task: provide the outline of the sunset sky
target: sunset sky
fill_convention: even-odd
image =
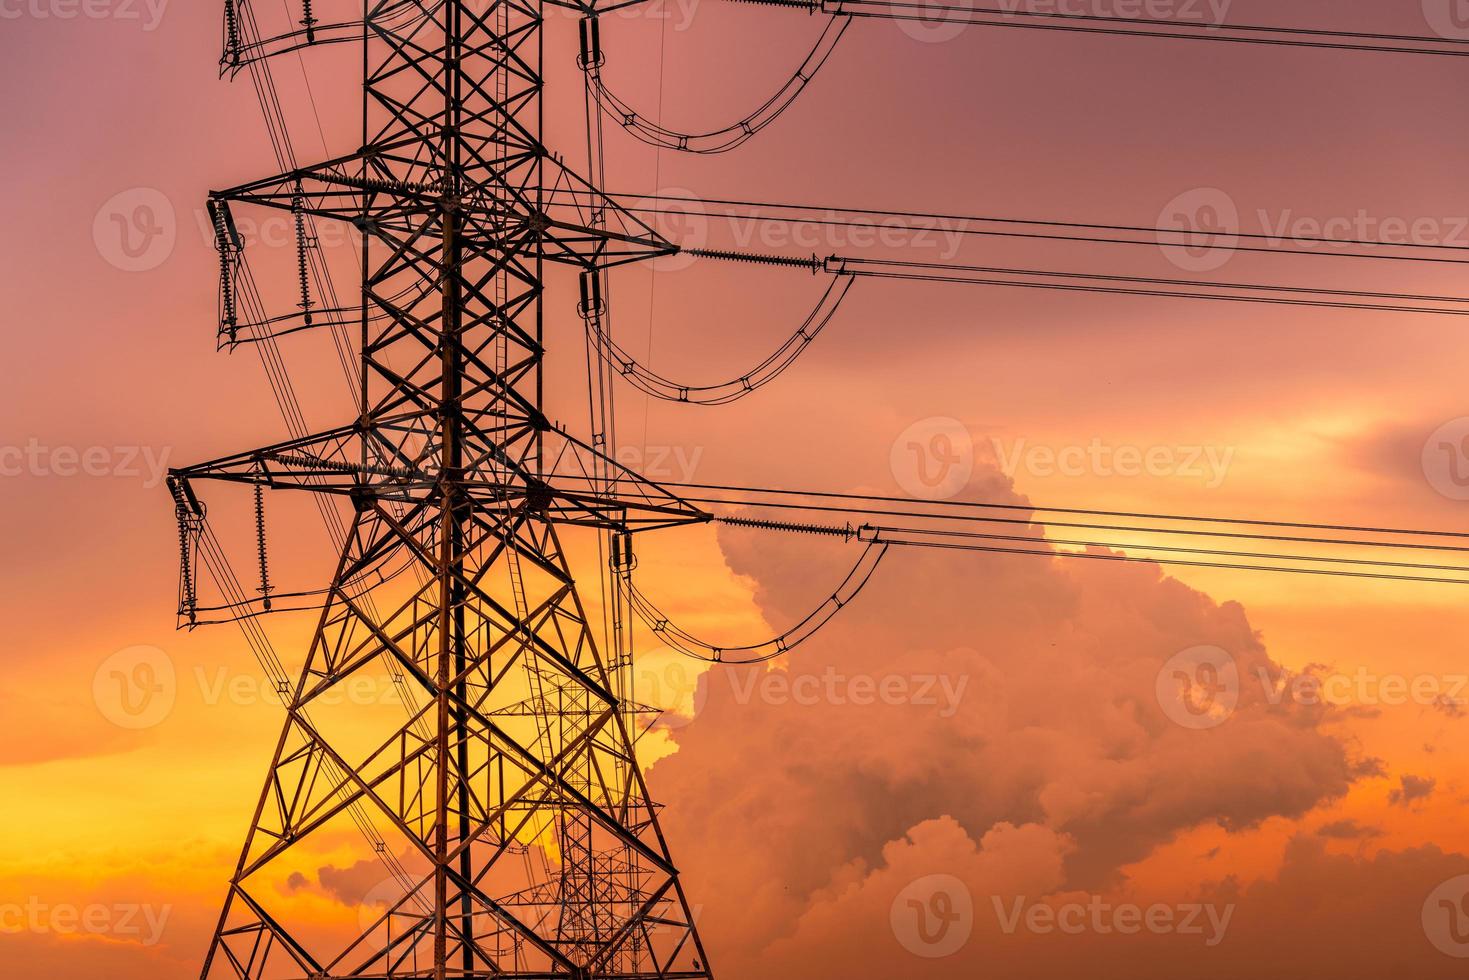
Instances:
[[[1282,976],[1461,976],[1469,945],[1434,916],[1469,893],[1469,831],[1459,814],[1469,798],[1469,609],[1463,587],[911,550],[889,555],[868,590],[815,640],[767,668],[710,671],[638,632],[638,698],[670,711],[644,742],[644,762],[714,969],[723,977],[1232,977],[1248,966]],[[249,83],[217,79],[221,17],[218,0],[0,0],[5,298],[0,463],[9,675],[0,699],[0,961],[12,975],[165,980],[196,976],[284,714],[233,626],[175,632],[178,543],[164,471],[285,438],[256,355],[215,353],[217,265],[202,207],[208,193],[276,170]],[[1469,338],[1457,318],[863,280],[803,358],[774,384],[724,408],[666,404],[618,390],[619,459],[661,480],[911,496],[940,462],[911,450],[942,431],[962,473],[951,499],[1397,527],[1464,528],[1469,456],[1442,449],[1469,436]],[[737,151],[710,157],[655,150],[608,126],[609,191],[1152,227],[1200,201],[1230,203],[1245,231],[1469,246],[1469,61],[1449,58],[1186,42],[858,20],[793,109]],[[669,129],[715,130],[762,103],[806,56],[826,18],[725,0],[670,0],[607,19],[607,84]],[[818,231],[696,217],[658,225],[669,238],[785,255],[860,255],[1463,296],[1461,267],[1314,256],[1233,255],[1219,269],[1185,269],[1166,250],[944,238],[871,247],[842,228]],[[821,295],[822,279],[780,268],[680,261],[613,274],[616,336],[663,373],[697,383],[736,376],[787,338]],[[856,557],[851,545],[701,527],[640,541],[640,584],[688,629],[732,647],[783,631],[828,597]],[[300,158],[328,158],[358,147],[360,54],[344,45],[276,63]],[[1231,2],[1227,21],[1411,34],[1469,30],[1449,3]],[[582,171],[587,153],[573,16],[547,14],[545,142]],[[573,281],[561,276],[548,291],[548,415],[586,432],[585,363]],[[1239,671],[1234,709],[1206,722],[1180,714],[1158,678],[1199,647],[1222,649]],[[294,908],[321,921],[352,921],[376,881],[326,842]],[[285,343],[312,429],[348,421],[351,412],[326,339],[306,334]],[[284,502],[271,514],[278,567],[292,586],[318,587],[335,557],[312,512]],[[308,613],[266,621],[288,668],[299,669],[313,623]],[[246,509],[219,506],[220,533],[249,568],[253,529]],[[1174,925],[1119,930],[1119,906],[1167,910]],[[294,257],[279,227],[255,228],[266,268]],[[1155,0],[1164,15],[1210,16],[1203,0]],[[322,245],[349,270],[354,256],[344,238]],[[1101,14],[1139,5],[1077,0]]]

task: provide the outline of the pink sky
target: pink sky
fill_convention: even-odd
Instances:
[[[1226,976],[1268,962],[1272,973],[1374,977],[1401,963],[1422,977],[1459,975],[1422,923],[1425,901],[1469,868],[1461,708],[1383,697],[1385,676],[1452,688],[1465,673],[1463,604],[1453,588],[895,553],[857,605],[770,676],[698,672],[641,636],[639,686],[676,712],[648,750],[672,845],[721,976],[843,976],[880,970],[907,976]],[[216,80],[220,13],[215,3],[100,3],[104,16],[63,19],[64,2],[0,3],[6,290],[0,447],[21,464],[1,482],[11,680],[1,694],[0,953],[18,974],[176,978],[195,974],[280,721],[279,709],[218,686],[257,675],[235,632],[175,633],[176,533],[158,471],[284,437],[254,355],[214,353],[216,258],[197,221],[206,193],[274,169],[249,86]],[[966,494],[1042,504],[1460,528],[1464,510],[1422,455],[1432,432],[1469,414],[1461,376],[1469,341],[1454,319],[861,281],[834,324],[780,382],[724,409],[661,404],[623,388],[617,400],[625,456],[661,479],[901,494],[911,474],[894,465],[893,444],[915,423],[957,419],[973,469]],[[1151,226],[1180,193],[1217,188],[1235,204],[1247,232],[1344,218],[1371,238],[1398,220],[1467,246],[1465,61],[974,29],[928,44],[885,22],[858,22],[795,108],[737,152],[711,158],[656,152],[610,127],[606,146],[612,190]],[[752,5],[693,0],[657,18],[616,18],[604,28],[609,85],[674,128],[715,128],[764,100],[806,53],[822,18]],[[707,262],[655,275],[636,267],[615,278],[618,337],[664,373],[698,381],[732,376],[783,340],[819,295],[821,282],[797,273]],[[733,643],[786,627],[823,599],[853,558],[837,545],[678,530],[643,546],[644,585],[698,631]],[[1207,731],[1176,725],[1156,698],[1157,671],[1177,653],[1203,645],[1226,649],[1249,677],[1234,715]],[[1217,276],[1351,288],[1459,292],[1457,271],[1327,259],[1236,256]],[[303,160],[353,148],[354,54],[345,49],[307,53],[328,147],[300,96],[295,58],[278,63]],[[1233,908],[1221,939],[1162,930],[1003,928],[1016,899],[1025,907]],[[177,673],[172,710],[143,729],[118,726],[93,684],[103,664],[134,647],[156,648]],[[1426,34],[1439,9],[1294,0],[1289,6],[1235,0],[1228,20]],[[585,153],[573,19],[552,15],[547,31],[547,142],[580,168]],[[581,345],[568,282],[549,295],[552,414],[584,432]],[[1163,256],[1005,242],[967,245],[958,258],[1176,275]],[[1224,461],[1214,470],[1054,472],[1035,454],[1101,445]],[[301,337],[289,348],[314,428],[346,418],[323,338]],[[969,897],[968,938],[945,957],[908,933],[909,898],[928,908],[943,889]],[[174,243],[131,272],[108,216],[157,201]],[[308,514],[280,508],[281,567],[306,579],[332,561]],[[321,879],[295,900],[323,918],[360,902],[341,854],[323,850]],[[1270,699],[1255,674],[1346,679],[1331,707]],[[852,681],[906,683],[900,704],[854,704]],[[298,617],[270,624],[294,667],[311,625]],[[850,240],[827,235],[812,249],[756,238],[759,251],[855,252]],[[745,230],[716,223],[693,229],[726,246]],[[811,704],[790,694],[801,676],[827,685]],[[96,930],[69,923],[67,909],[96,909]]]

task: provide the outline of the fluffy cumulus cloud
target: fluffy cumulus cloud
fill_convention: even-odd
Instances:
[[[1223,980],[1253,974],[1374,980],[1397,970],[1425,978],[1462,977],[1465,916],[1439,904],[1445,893],[1462,902],[1469,860],[1428,847],[1361,857],[1330,854],[1319,841],[1302,834],[1288,843],[1278,875],[1245,887],[1231,878],[1199,885],[1194,894],[1171,900],[1057,890],[1057,838],[1040,828],[999,825],[976,844],[949,820],[927,822],[884,849],[882,865],[870,870],[843,867],[832,886],[793,922],[788,933],[748,959],[737,949],[727,976],[806,976],[831,980],[857,976],[940,978],[982,976],[1021,980],[1048,980],[1069,976],[1174,980],[1181,976]]]
[[[678,751],[652,769],[653,790],[672,805],[664,821],[704,922],[706,939],[735,978],[830,961],[833,977],[897,957],[911,970],[916,958],[895,940],[888,916],[911,882],[938,874],[959,878],[974,897],[977,918],[994,919],[987,895],[1113,894],[1127,887],[1122,868],[1201,824],[1246,831],[1273,817],[1298,818],[1381,770],[1323,727],[1327,710],[1276,696],[1262,679],[1289,681],[1238,604],[1216,602],[1149,565],[895,550],[860,599],[777,669],[725,667],[702,678],[696,718],[677,731]],[[771,623],[791,623],[825,598],[810,541],[729,530],[721,542],[732,570],[751,577],[762,612]],[[1015,499],[1005,481],[991,474],[979,476],[971,492],[986,499]],[[829,576],[834,586],[849,555],[833,543]]]

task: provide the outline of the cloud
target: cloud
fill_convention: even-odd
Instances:
[[[1469,858],[1425,847],[1364,857],[1331,855],[1320,839],[1302,834],[1286,842],[1278,873],[1246,887],[1230,876],[1203,882],[1184,895],[1141,894],[1128,890],[1097,893],[1059,891],[1060,860],[1070,843],[1041,827],[1000,825],[975,843],[951,819],[923,823],[883,849],[880,862],[870,869],[844,867],[837,883],[792,921],[790,932],[753,957],[730,947],[714,965],[729,977],[798,976],[829,980],[857,976],[895,976],[939,980],[960,976],[992,976],[1015,980],[1044,980],[1079,975],[1113,978],[1228,980],[1251,970],[1268,956],[1271,975],[1336,977],[1371,980],[1402,969],[1422,979],[1460,977],[1461,963],[1435,949],[1422,921],[1425,902],[1442,884],[1469,870]]]
[[[1382,832],[1379,828],[1365,826],[1352,819],[1342,819],[1325,824],[1318,828],[1316,832],[1318,836],[1328,839],[1337,840],[1363,840],[1381,836]]]
[[[1392,805],[1410,806],[1414,803],[1428,798],[1434,792],[1437,782],[1433,777],[1422,777],[1410,774],[1404,774],[1400,779],[1400,787],[1390,792],[1389,801]]]
[[[363,859],[345,868],[338,868],[332,865],[323,866],[317,870],[318,881],[324,890],[343,905],[354,906],[360,905],[369,892],[382,883],[386,874],[384,866],[379,859]],[[294,889],[305,883],[296,881],[297,875],[293,875],[289,885]]]
[[[1463,700],[1454,698],[1446,694],[1438,697],[1431,703],[1431,707],[1452,719],[1462,719],[1467,714]]]
[[[1320,729],[1332,709],[1272,698],[1255,677],[1291,677],[1269,655],[1239,604],[1218,602],[1166,576],[1155,566],[916,551],[891,553],[864,595],[782,667],[792,688],[802,676],[891,679],[945,678],[965,696],[947,716],[932,705],[825,697],[809,701],[763,696],[757,668],[724,668],[701,679],[701,713],[676,734],[679,750],[650,773],[657,797],[672,803],[664,822],[696,902],[718,902],[704,918],[713,948],[753,950],[780,942],[857,867],[879,867],[911,829],[943,819],[982,843],[998,827],[1034,827],[1067,842],[1061,861],[1064,888],[1115,887],[1123,869],[1185,830],[1212,823],[1239,832],[1273,817],[1297,818],[1381,770],[1376,760],[1356,758],[1343,742]],[[773,624],[794,622],[826,598],[812,571],[815,561],[838,566],[850,553],[813,554],[807,541],[730,530],[720,540],[732,570],[752,578],[762,614]],[[1203,729],[1175,722],[1159,703],[1160,671],[1176,654],[1202,645],[1223,649],[1238,671],[1237,702],[1219,724]],[[983,473],[972,496],[1021,503],[997,474]],[[819,580],[841,578],[835,567]]]

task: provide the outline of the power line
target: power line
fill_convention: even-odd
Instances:
[[[633,213],[700,218],[722,217],[806,225],[940,233],[963,236],[1028,239],[1087,244],[1106,244],[1318,257],[1457,264],[1469,264],[1469,259],[1429,254],[1435,252],[1469,252],[1469,245],[1397,242],[1241,232],[1233,229],[1171,229],[1163,227],[988,216],[981,216],[748,201],[719,198],[708,199],[678,195],[613,194],[622,201],[653,201],[653,206],[624,205]],[[1408,251],[1419,254],[1394,255],[1241,245],[1240,241],[1288,242],[1294,244],[1365,247]],[[818,212],[818,215],[710,215],[703,211],[679,210],[664,206],[664,201],[688,204],[701,208],[709,206],[749,208],[786,212]],[[1057,234],[969,227],[983,224],[1085,231],[1146,234],[1153,236],[1150,240],[1120,239],[1078,234]],[[923,221],[944,223],[936,226],[919,224]],[[1171,236],[1190,240],[1165,241]]]
[[[1120,295],[1332,309],[1453,316],[1469,316],[1469,297],[1311,287],[1287,284],[1221,282],[1034,269],[832,256],[826,258],[823,267],[828,273],[882,279],[1008,287],[1108,295]],[[709,258],[809,268],[810,262],[754,253],[688,248],[686,254]]]
[[[611,90],[602,78],[600,49],[586,51],[581,59],[599,109],[638,140],[652,146],[695,154],[716,154],[730,151],[742,145],[782,116],[795,102],[820,71],[832,54],[851,21],[849,17],[833,15],[803,61],[780,88],[756,109],[732,124],[706,132],[681,132],[666,128],[658,121],[649,120]]]
[[[1193,517],[1169,514],[1047,507],[978,501],[916,501],[905,498],[722,485],[670,483],[689,502],[718,507],[845,515],[863,523],[845,530],[785,521],[750,520],[724,514],[715,515],[720,522],[763,530],[825,534],[877,543],[1010,553],[1005,545],[1024,544],[1053,549],[1059,557],[1071,555],[1061,547],[1124,549],[1141,560],[1154,560],[1161,564],[1195,564],[1199,559],[1224,559],[1218,566],[1243,570],[1333,573],[1327,566],[1346,566],[1355,578],[1460,583],[1461,579],[1437,575],[1442,572],[1469,574],[1469,565],[1454,565],[1428,560],[1406,560],[1400,553],[1469,554],[1469,533],[1338,524],[1298,523],[1250,518]],[[1243,541],[1278,550],[1242,551],[1222,545],[1220,541]],[[1044,536],[995,532],[994,525],[1038,529]],[[1104,519],[1107,523],[1061,520],[1044,514]],[[1073,531],[1106,532],[1110,538],[1074,537]],[[894,527],[886,520],[903,517],[908,523]],[[699,490],[715,490],[716,497]]]
[[[1178,20],[997,9],[925,3],[918,0],[785,0],[780,6],[858,17],[920,22],[944,21],[974,26],[1071,32],[1147,38],[1175,39],[1347,51],[1458,57],[1469,55],[1465,41],[1432,36],[1218,23],[1191,23]],[[770,0],[739,0],[751,3],[766,3]]]

